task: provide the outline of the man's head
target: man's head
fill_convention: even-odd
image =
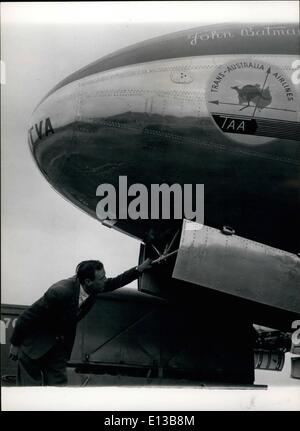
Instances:
[[[90,294],[95,293],[99,293],[102,291],[106,279],[105,272],[103,265],[100,261],[94,260],[88,260],[82,262],[77,265],[76,270],[76,274],[78,279],[80,283],[86,291],[86,292]]]

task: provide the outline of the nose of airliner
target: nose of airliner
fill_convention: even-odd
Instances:
[[[140,102],[140,113],[136,114],[139,108],[128,103],[128,95],[121,91],[107,89],[107,82],[94,82],[95,78],[91,77],[69,83],[48,94],[37,107],[32,116],[28,132],[29,144],[34,158],[40,170],[52,186],[61,194],[93,217],[97,217],[96,209],[99,199],[96,194],[98,186],[102,184],[110,184],[117,189],[120,176],[127,176],[130,183],[141,182],[141,173],[147,172],[146,166],[149,161],[149,151],[145,151],[141,142],[141,127],[135,127],[136,121],[135,115],[143,116],[143,104]],[[138,157],[139,165],[135,164]],[[117,86],[117,80],[114,85]]]
[[[82,172],[84,168],[88,169],[88,165],[89,155],[82,159],[82,149],[79,143],[77,134],[80,111],[80,86],[78,81],[65,85],[54,92],[50,92],[39,104],[34,111],[32,115],[28,131],[28,142],[34,158],[40,170],[50,184],[61,194],[86,211],[87,204],[85,195],[87,191],[83,188],[87,186],[82,177]]]
[[[38,104],[31,117],[28,132],[28,139],[31,150],[36,161],[40,169],[47,177],[50,182],[53,174],[52,169],[54,169],[57,162],[66,152],[66,147],[72,143],[72,139],[74,132],[74,126],[76,122],[78,97],[78,82],[74,82],[48,95]]]

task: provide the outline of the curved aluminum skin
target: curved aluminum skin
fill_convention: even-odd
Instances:
[[[30,147],[39,168],[49,183],[64,197],[97,220],[96,209],[99,199],[95,191],[100,184],[109,183],[118,188],[119,176],[127,176],[129,186],[140,182],[149,188],[153,184],[205,184],[205,224],[217,228],[226,224],[234,227],[243,237],[294,253],[299,252],[299,216],[300,211],[299,188],[300,175],[299,118],[299,84],[294,79],[299,53],[299,30],[296,24],[227,25],[198,28],[153,39],[107,56],[68,77],[49,92],[33,113],[29,130]],[[180,228],[181,220],[122,219],[103,220],[107,225],[147,242],[158,243],[167,235]],[[231,114],[232,122],[223,121],[222,117]],[[229,71],[220,79],[223,66]],[[219,93],[208,93],[215,87],[220,89]],[[249,130],[243,130],[245,120]],[[265,77],[269,79],[263,89]],[[237,110],[232,115],[231,108]]]

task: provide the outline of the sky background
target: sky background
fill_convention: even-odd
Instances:
[[[270,2],[150,2],[48,3],[1,3],[1,58],[4,64],[1,89],[1,205],[2,240],[1,302],[8,304],[30,304],[41,296],[50,285],[58,280],[72,275],[78,262],[92,257],[103,260],[108,276],[114,276],[136,264],[140,245],[138,241],[101,225],[98,221],[91,218],[65,200],[55,192],[41,175],[32,159],[27,142],[27,132],[31,114],[37,104],[48,91],[61,80],[76,70],[101,57],[123,47],[153,37],[201,25],[222,22],[296,22],[299,16],[299,5],[297,1]],[[260,374],[260,384],[270,380],[269,373]],[[271,382],[284,382],[279,373]],[[285,379],[290,369],[285,368]],[[300,383],[289,380],[289,384]]]

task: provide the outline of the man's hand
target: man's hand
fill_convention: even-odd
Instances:
[[[13,345],[10,346],[9,358],[15,361],[18,359],[18,347]]]
[[[144,271],[151,268],[152,266],[152,260],[149,258],[147,259],[138,266],[137,265],[137,270],[142,273]]]

